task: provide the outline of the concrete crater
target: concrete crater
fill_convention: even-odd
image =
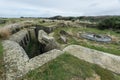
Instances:
[[[100,42],[111,42],[112,40],[113,39],[109,36],[100,34],[90,33],[83,33],[82,32],[81,37],[86,39],[95,41]]]

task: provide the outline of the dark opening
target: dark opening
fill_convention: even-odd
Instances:
[[[25,50],[29,58],[32,58],[41,54],[45,52],[44,48],[45,48],[46,45],[41,43],[39,43],[38,38],[38,33],[39,29],[37,28],[36,27],[35,32],[36,38],[35,36],[36,39],[31,38],[31,35],[29,31],[29,36],[27,35],[26,34],[26,39],[25,38],[24,40],[26,44],[26,40],[27,39],[28,40],[30,38],[29,44],[27,45]]]
[[[24,36],[24,42],[26,46],[27,44],[27,42],[25,37]]]
[[[23,42],[24,41],[19,42],[21,43],[21,45],[25,51],[25,46]]]
[[[26,35],[27,41],[29,41],[29,39],[28,34]]]

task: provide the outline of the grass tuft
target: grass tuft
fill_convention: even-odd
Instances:
[[[0,29],[0,39],[7,39],[10,35],[11,34],[10,29],[4,27]]]

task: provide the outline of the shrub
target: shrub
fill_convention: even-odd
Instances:
[[[103,20],[100,22],[99,21],[98,28],[101,29],[109,29],[116,30],[120,30],[120,18],[112,17],[111,18],[107,18]]]
[[[10,30],[10,29],[3,27],[5,28],[1,28],[0,31],[0,39],[5,39],[9,37],[11,33]]]

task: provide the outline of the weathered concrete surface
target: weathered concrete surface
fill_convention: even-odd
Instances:
[[[74,56],[76,56],[78,58],[94,64],[96,64],[100,66],[116,73],[120,74],[120,56],[113,55],[109,53],[102,52],[95,50],[91,49],[76,45],[71,45],[67,47],[62,51],[65,51],[73,55]]]
[[[43,36],[47,36],[47,33],[42,30],[40,30],[38,34],[38,39],[40,43],[44,43],[45,45],[45,42],[46,41],[42,40]]]
[[[24,29],[25,30],[22,30],[14,34],[9,37],[9,40],[14,41],[18,43],[20,43],[20,41],[21,41],[27,36],[25,35],[29,35],[28,30]]]
[[[29,60],[29,61],[26,65],[25,70],[28,71],[35,69],[50,61],[54,59],[65,52],[59,50],[53,49],[55,50],[52,50],[41,55],[35,57]]]
[[[45,51],[48,51],[54,49],[59,49],[59,45],[58,44],[55,40],[54,37],[52,37],[48,36],[48,34],[42,30],[40,30],[38,34],[38,38],[39,42],[46,45],[45,47]]]
[[[18,77],[22,76],[22,73],[23,75],[25,71],[24,68],[26,64],[26,63],[29,59],[23,48],[19,46],[19,44],[13,41],[6,40],[2,42],[4,50],[3,56],[4,56],[5,69],[6,73],[6,80],[14,80]]]
[[[28,30],[30,34],[31,39],[36,41],[37,40],[36,36],[37,38],[35,31],[36,27],[30,27]]]
[[[16,42],[14,41],[6,40],[2,42],[4,50],[3,57],[4,57],[5,69],[6,73],[5,71],[6,75],[4,76],[6,76],[6,80],[17,80],[18,77],[21,77],[31,70],[35,69],[41,66],[51,60],[56,58],[58,56],[64,53],[62,52],[64,51],[57,50],[55,49],[48,52],[35,57],[31,59],[29,59],[26,53],[22,47]]]

